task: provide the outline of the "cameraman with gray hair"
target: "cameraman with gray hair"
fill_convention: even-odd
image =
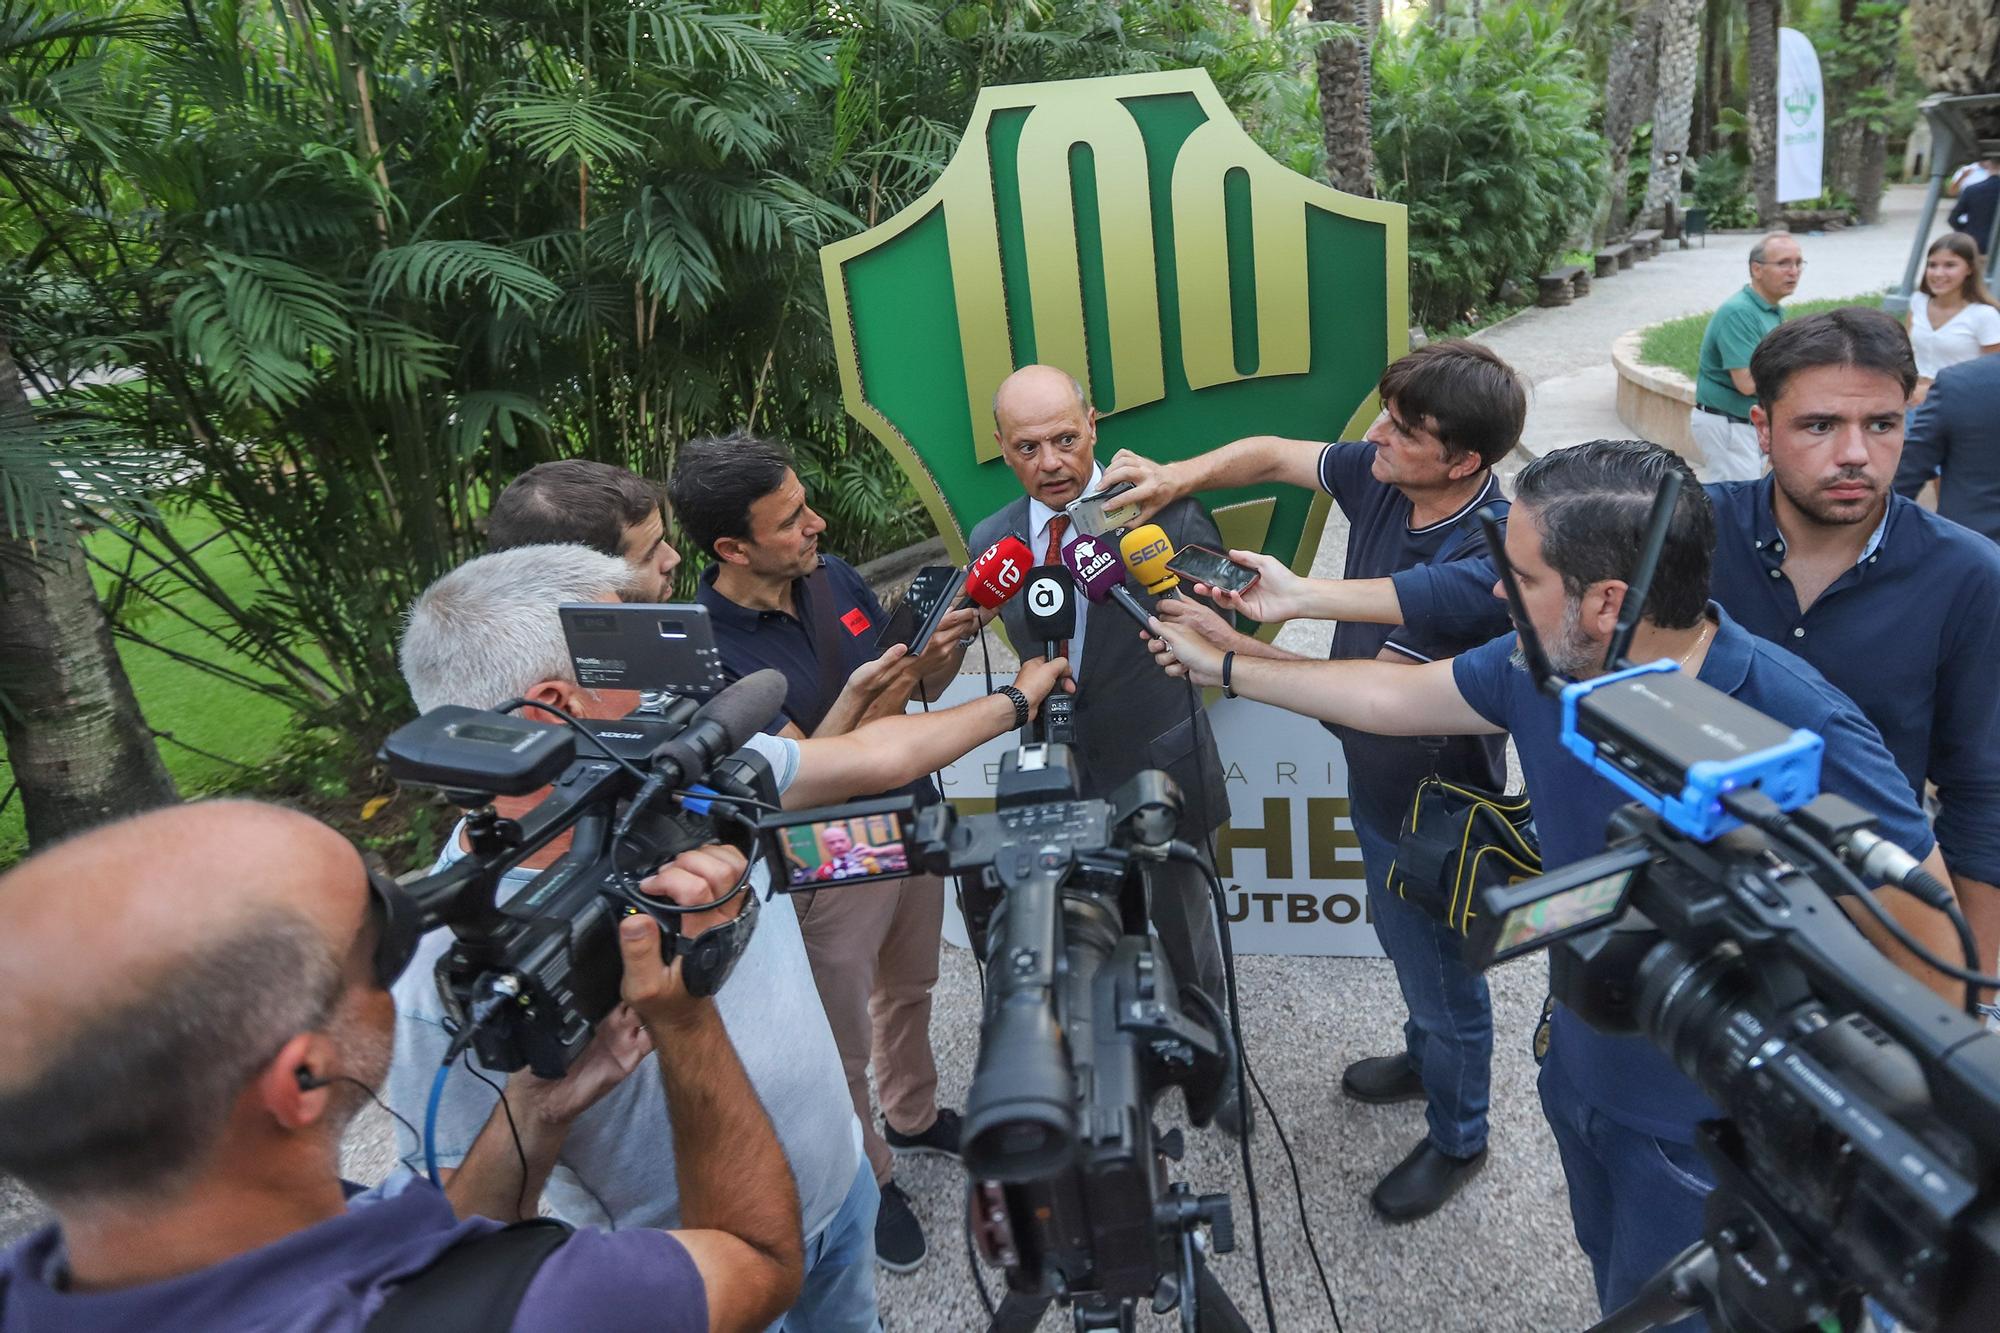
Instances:
[[[541,1198],[560,1219],[618,1228],[671,1226],[680,1211],[666,1104],[653,1080],[627,1078],[651,1047],[649,1037],[624,1009],[614,1009],[563,1079],[541,1080],[525,1069],[508,1076],[505,1107],[481,1081],[454,1074],[446,1082],[435,1135],[438,1162],[454,1167],[445,1188],[458,1212],[511,1220],[531,1214]],[[715,998],[721,1018],[785,1150],[797,1188],[805,1246],[805,1285],[781,1326],[796,1330],[876,1330],[873,1238],[877,1189],[866,1163],[840,1060],[816,990],[791,902],[781,893],[766,903],[732,980]],[[447,704],[487,709],[515,696],[585,719],[621,718],[640,704],[638,693],[578,685],[556,609],[563,603],[617,602],[638,576],[626,561],[579,546],[526,546],[477,557],[433,583],[410,611],[401,646],[402,671],[422,712]],[[800,808],[896,787],[950,762],[1016,725],[1016,706],[1002,695],[926,715],[885,717],[837,737],[800,741],[759,734],[745,746],[767,761],[784,805]],[[400,1027],[387,1098],[400,1113],[418,1115],[450,1041],[431,972],[451,942],[448,931],[428,935],[396,989]],[[1068,667],[1061,659],[1026,663],[1013,685],[1036,709]],[[503,882],[503,892],[516,892],[568,849],[567,836],[530,858]],[[518,817],[542,801],[547,792],[493,801],[501,816]],[[466,854],[460,830],[455,828],[438,861],[440,869]],[[555,721],[530,705],[520,715]]]

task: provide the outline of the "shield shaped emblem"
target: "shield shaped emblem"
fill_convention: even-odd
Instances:
[[[1068,370],[1086,385],[1100,414],[1098,462],[1124,446],[1165,462],[1193,455],[1251,433],[1329,440],[1359,438],[1378,410],[1373,389],[1383,367],[1408,349],[1407,232],[1403,206],[1344,194],[1279,166],[1239,126],[1203,70],[984,88],[954,159],[926,195],[880,225],[824,249],[822,263],[846,406],[898,458],[959,561],[971,526],[1021,492],[999,453],[991,405],[994,389],[1016,367],[1041,361]],[[1274,485],[1205,496],[1229,545],[1272,552],[1303,572],[1319,544],[1328,500]]]

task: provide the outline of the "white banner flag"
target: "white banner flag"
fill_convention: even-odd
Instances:
[[[1819,60],[1809,39],[1797,29],[1780,29],[1777,146],[1777,198],[1780,203],[1818,198],[1823,189],[1824,125],[1824,94]]]

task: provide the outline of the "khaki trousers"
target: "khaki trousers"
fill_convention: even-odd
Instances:
[[[891,1179],[892,1153],[871,1113],[868,1077],[871,1061],[884,1120],[900,1133],[918,1134],[931,1127],[937,1115],[937,1073],[929,1038],[932,992],[938,977],[944,899],[941,879],[920,874],[902,879],[797,894],[794,902],[815,982],[837,1045],[856,1114],[863,1125],[865,1150],[878,1184]]]

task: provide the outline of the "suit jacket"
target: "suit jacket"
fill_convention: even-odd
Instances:
[[[1223,823],[1229,814],[1223,773],[1207,714],[1184,681],[1168,677],[1149,656],[1133,619],[1108,601],[1090,606],[1074,711],[1077,761],[1083,797],[1109,798],[1136,773],[1149,768],[1163,769],[1179,786],[1183,800],[1182,834],[1194,840]],[[1189,543],[1222,550],[1218,528],[1198,501],[1183,498],[1153,518],[1178,548]],[[1024,495],[974,526],[967,545],[975,554],[1007,534],[1028,538],[1030,500]],[[1011,643],[1030,657],[1042,651],[1027,633],[1025,608],[1018,596],[1003,605],[999,617]],[[1134,597],[1149,610],[1155,600],[1134,583],[1127,584]]]
[[[2000,543],[2000,439],[1996,439],[1994,422],[2000,419],[2000,353],[1981,356],[1943,369],[1911,417],[1895,485],[1896,491],[1914,498],[1927,480],[1942,468],[1938,513]]]

